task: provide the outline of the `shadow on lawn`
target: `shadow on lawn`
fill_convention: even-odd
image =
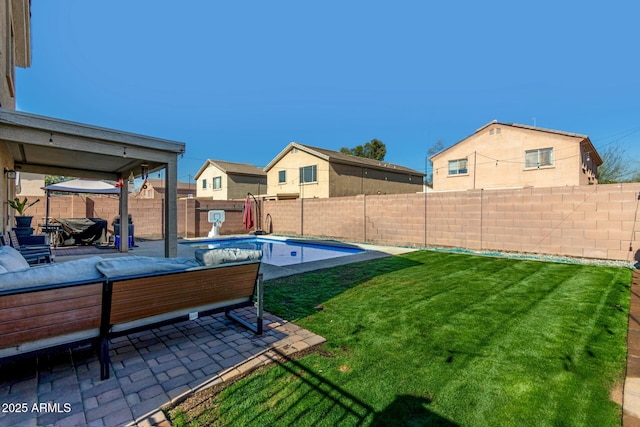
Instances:
[[[282,414],[270,420],[277,425],[315,425],[328,422],[334,425],[348,425],[372,427],[385,426],[440,426],[453,427],[458,425],[426,408],[432,400],[427,396],[399,395],[389,405],[380,411],[376,411],[373,407],[313,370],[298,361],[278,352],[280,360],[279,364],[283,371],[273,379],[273,384],[262,385],[275,392],[270,396],[270,402],[260,411],[254,415],[253,422],[257,421],[268,413],[272,414],[277,413]],[[227,419],[228,425],[235,425],[239,420]],[[241,388],[234,392],[242,395],[247,392]],[[281,384],[288,384],[287,389],[282,389]],[[295,413],[294,420],[286,418]],[[292,395],[300,397],[292,401]],[[292,377],[296,383],[292,385]]]
[[[313,314],[318,311],[323,309],[322,304],[327,301],[346,291],[370,280],[378,276],[421,265],[421,263],[403,256],[390,256],[390,257],[344,265],[265,281],[265,309],[278,316],[291,321],[295,321]]]

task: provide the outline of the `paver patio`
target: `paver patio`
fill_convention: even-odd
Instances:
[[[235,378],[261,366],[309,349],[323,342],[323,338],[299,327],[266,313],[264,333],[260,337],[220,314],[182,322],[128,335],[111,340],[111,379],[100,380],[100,367],[95,351],[88,347],[23,360],[0,366],[0,400],[4,405],[0,414],[0,425],[25,427],[42,425],[79,426],[116,426],[128,424],[146,426],[166,423],[160,408],[200,389]],[[236,311],[249,320],[254,310],[244,309]]]

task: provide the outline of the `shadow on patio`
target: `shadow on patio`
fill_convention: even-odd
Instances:
[[[99,362],[95,352],[86,347],[64,352],[30,358],[0,366],[0,401],[13,405],[0,413],[0,426],[71,425],[119,425],[144,422],[150,416],[157,418],[159,408],[180,399],[206,384],[224,382],[278,359],[282,355],[292,355],[324,342],[323,338],[265,312],[265,330],[262,336],[257,336],[228,319],[223,314],[203,317],[111,339],[111,365],[113,376],[101,382]],[[248,318],[254,315],[249,308],[236,312]]]

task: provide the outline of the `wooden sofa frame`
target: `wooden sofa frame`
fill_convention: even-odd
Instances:
[[[109,339],[163,324],[224,311],[229,318],[258,334],[263,333],[263,279],[260,270],[260,259],[249,263],[229,264],[198,268],[194,270],[142,275],[108,280],[106,284],[104,311],[102,318],[100,351],[101,371],[101,379],[109,378]],[[256,325],[253,325],[231,312],[232,309],[255,305],[257,309]]]
[[[50,351],[84,342],[99,342],[103,305],[104,280],[95,279],[88,282],[72,282],[23,290],[16,289],[0,291],[0,358],[7,360],[47,350]]]
[[[263,303],[262,276],[259,272],[260,260],[250,262],[203,267],[190,270],[155,273],[114,279],[94,280],[89,283],[73,282],[24,290],[14,289],[0,292],[0,359],[7,360],[84,343],[97,344],[101,370],[101,379],[109,379],[109,339],[158,325],[224,311],[228,317],[260,335],[263,331]],[[234,314],[231,309],[255,305],[257,309],[257,318],[255,326]]]

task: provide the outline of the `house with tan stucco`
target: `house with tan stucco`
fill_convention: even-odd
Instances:
[[[195,175],[196,185],[196,197],[200,199],[223,200],[244,199],[248,193],[256,195],[262,194],[266,191],[267,185],[267,175],[262,169],[250,164],[240,163],[208,159]]]
[[[518,124],[493,121],[479,129],[473,134],[430,158],[433,165],[433,189],[437,191],[502,188],[513,187],[546,187],[569,186],[596,184],[598,179],[597,170],[603,162],[588,136],[579,134]]]
[[[363,194],[393,194],[422,192],[423,188],[424,173],[406,167],[382,161],[354,156],[331,150],[291,142],[263,169],[267,174],[267,193],[269,197],[278,199],[297,198],[322,198],[348,196]]]

